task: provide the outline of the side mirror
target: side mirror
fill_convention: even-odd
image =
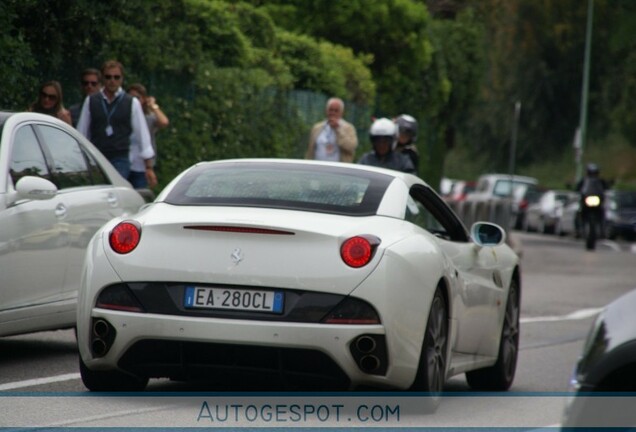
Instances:
[[[505,231],[499,225],[487,222],[477,222],[472,225],[470,232],[472,238],[475,244],[481,247],[486,246],[497,246],[503,244],[506,238]]]
[[[17,194],[17,199],[46,200],[53,198],[57,194],[58,190],[56,186],[50,181],[43,178],[31,176],[26,176],[19,179],[15,186]]]

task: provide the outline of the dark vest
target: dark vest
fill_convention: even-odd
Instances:
[[[131,142],[130,137],[132,133],[132,96],[125,93],[120,94],[111,104],[107,103],[100,91],[89,98],[89,107],[91,116],[90,133],[92,143],[109,159],[116,157],[128,157]],[[109,124],[112,128],[112,135],[107,135],[107,128]]]

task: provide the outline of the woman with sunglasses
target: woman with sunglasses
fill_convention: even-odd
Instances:
[[[37,100],[30,105],[29,111],[51,115],[71,125],[72,124],[70,112],[64,107],[63,102],[62,87],[58,81],[51,80],[44,83],[40,86]]]

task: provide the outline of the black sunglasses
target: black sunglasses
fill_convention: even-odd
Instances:
[[[112,80],[110,79],[117,80],[121,79],[121,75],[104,75],[104,78],[107,80]]]
[[[42,91],[40,94],[41,97],[45,99],[53,100],[57,100],[58,96],[55,94],[45,93],[47,92]]]
[[[96,81],[82,81],[83,86],[85,86],[89,85],[93,87],[97,86],[98,84],[98,82]]]

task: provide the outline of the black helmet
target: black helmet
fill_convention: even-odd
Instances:
[[[416,119],[410,115],[406,114],[402,114],[395,119],[395,123],[397,124],[398,128],[398,132],[402,134],[402,133],[410,135],[412,141],[416,141],[418,129],[418,124]]]
[[[600,170],[598,165],[594,163],[589,163],[586,168],[587,174],[591,176],[596,176],[598,175]]]

